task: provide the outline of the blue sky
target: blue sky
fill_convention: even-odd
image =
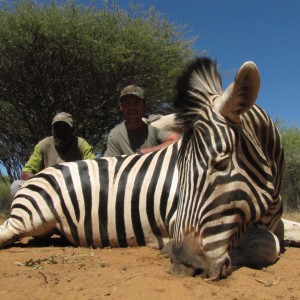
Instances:
[[[207,55],[217,60],[221,74],[223,74],[223,90],[233,80],[236,70],[246,61],[251,60],[255,62],[260,72],[261,78],[261,87],[257,103],[266,110],[273,119],[277,117],[286,122],[287,126],[300,126],[300,0],[188,0],[149,0],[135,1],[120,0],[119,5],[126,10],[130,2],[143,5],[144,11],[152,5],[172,23],[186,26],[187,37],[198,37],[193,49],[201,51],[206,49]]]

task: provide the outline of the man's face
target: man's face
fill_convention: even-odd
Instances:
[[[62,149],[66,148],[73,137],[73,128],[68,125],[67,123],[63,122],[57,122],[53,124],[52,129],[52,134],[54,138],[55,146]]]
[[[145,104],[144,100],[140,98],[133,95],[126,95],[121,99],[120,108],[123,114],[126,121],[130,121],[132,122],[139,121],[144,117],[145,111]]]

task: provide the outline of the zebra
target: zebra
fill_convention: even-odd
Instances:
[[[255,103],[260,85],[260,77],[256,65],[252,62],[243,63],[233,83],[223,92],[216,64],[211,59],[196,59],[178,79],[177,92],[174,103],[178,109],[177,120],[185,128],[182,144],[178,154],[179,192],[179,199],[173,234],[168,249],[174,272],[185,273],[186,269],[193,274],[200,272],[203,276],[213,280],[225,277],[231,273],[231,261],[230,252],[237,254],[236,247],[264,233],[268,234],[274,252],[272,260],[276,260],[280,252],[279,241],[274,233],[279,234],[278,227],[282,213],[282,202],[279,194],[284,163],[284,155],[279,133],[268,115]],[[259,260],[252,251],[253,263]]]
[[[262,252],[256,253],[256,260],[261,256],[261,261],[266,264],[274,263],[278,257],[279,247],[277,239],[270,230],[259,229],[259,234],[251,227],[251,223],[274,231],[281,214],[281,203],[278,197],[283,155],[280,140],[273,124],[262,110],[256,106],[243,114],[243,125],[247,130],[246,136],[231,122],[229,117],[214,111],[211,101],[217,103],[221,93],[220,78],[216,70],[216,64],[210,60],[201,58],[193,63],[179,80],[177,101],[188,98],[191,103],[182,105],[178,118],[185,128],[183,139],[164,149],[149,154],[114,157],[64,163],[45,169],[26,182],[13,199],[11,215],[0,228],[0,248],[5,247],[26,236],[45,237],[57,232],[64,236],[74,245],[90,247],[108,247],[146,246],[162,249],[171,259],[175,272],[195,273],[202,269],[205,277],[219,278],[221,273],[226,277],[231,260],[236,263],[247,263],[247,256],[251,255],[251,245],[261,245]],[[244,155],[252,155],[255,159],[264,156],[259,141],[264,142],[264,151],[272,148],[269,159],[274,171],[279,167],[275,180],[276,188],[270,184],[271,172],[267,174],[265,182],[255,185],[251,182],[245,182],[245,189],[249,188],[260,190],[265,187],[267,191],[265,196],[268,207],[251,207],[251,215],[243,216],[241,212],[235,213],[239,219],[239,230],[232,229],[232,240],[240,239],[238,244],[228,240],[223,248],[230,251],[230,257],[222,253],[221,267],[217,259],[208,259],[213,252],[219,250],[218,244],[212,242],[210,251],[202,253],[203,260],[209,262],[209,267],[202,263],[200,269],[197,257],[184,258],[183,254],[189,251],[192,257],[195,253],[191,251],[200,245],[193,241],[191,247],[182,247],[186,240],[184,236],[189,221],[197,221],[206,212],[205,218],[212,218],[208,210],[215,212],[220,206],[207,202],[203,207],[197,206],[196,199],[186,199],[190,195],[189,185],[197,187],[197,178],[188,178],[187,166],[191,158],[198,158],[194,166],[200,169],[206,167],[211,156],[196,152],[195,148],[211,144],[211,150],[215,155],[220,149],[229,150],[225,142],[216,140],[221,135],[229,134],[231,140],[237,133],[241,138],[244,153],[231,152],[231,160],[238,161],[237,154],[242,156],[244,163],[238,165],[241,172],[249,172],[266,166],[266,160],[249,162]],[[257,86],[257,71],[254,65],[250,64],[253,71],[246,74],[243,66],[231,88],[226,92],[239,100],[244,94],[254,103],[256,96],[251,85]],[[214,171],[209,178],[204,176],[202,184],[203,191],[196,189],[194,195],[204,197],[208,187],[219,173],[224,176],[228,168],[228,156],[214,162]],[[217,232],[213,232],[213,227],[205,227],[200,238],[204,241],[209,238],[218,240],[224,230],[219,223]],[[259,122],[272,128],[269,133],[277,139],[274,145],[263,136],[258,126]],[[226,185],[234,184],[237,179],[228,176]],[[197,226],[188,228],[191,237],[198,230]],[[207,122],[206,133],[200,125],[203,117]],[[276,201],[271,200],[269,195],[273,190],[278,206],[272,206]],[[232,198],[227,191],[223,205]],[[235,103],[238,110],[242,111],[243,107],[242,103]],[[215,181],[215,189],[223,183]],[[215,123],[219,123],[224,127],[216,128]],[[202,111],[200,105],[202,101],[205,109]],[[211,93],[216,86],[218,93]],[[242,79],[241,87],[235,89]],[[213,222],[224,222],[216,218]],[[212,106],[208,113],[206,106]],[[228,109],[220,106],[217,110]],[[253,199],[254,203],[259,203],[258,199]],[[245,234],[241,231],[250,228]],[[240,256],[244,250],[246,256]],[[191,215],[184,215],[188,211]]]

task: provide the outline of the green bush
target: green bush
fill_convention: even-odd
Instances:
[[[137,9],[129,12],[123,10],[116,5],[104,5],[103,10],[93,6],[78,6],[74,0],[58,2],[52,1],[47,5],[37,1],[28,0],[8,2],[0,0],[0,144],[0,160],[7,169],[8,174],[13,180],[18,178],[21,167],[27,160],[37,142],[51,133],[51,120],[57,112],[66,111],[72,114],[76,122],[77,134],[87,139],[94,147],[101,144],[103,138],[121,119],[118,107],[118,99],[121,88],[132,83],[142,86],[146,91],[149,114],[153,103],[159,99],[167,102],[171,99],[174,92],[175,79],[194,52],[191,48],[192,41],[183,39],[183,31],[169,22],[155,10],[151,9],[144,12]]]
[[[11,202],[10,185],[9,177],[4,177],[4,180],[0,180],[0,214],[7,214],[10,210]]]
[[[281,133],[284,146],[285,156],[285,169],[283,178],[281,194],[284,202],[284,206],[286,211],[300,211],[300,151],[299,153],[300,145],[300,129],[296,127],[292,127],[288,128],[285,127],[281,129]]]

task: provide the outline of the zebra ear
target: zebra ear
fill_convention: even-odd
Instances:
[[[255,102],[258,95],[259,90],[260,86],[260,78],[259,73],[257,67],[254,62],[249,61],[244,63],[239,70],[233,83],[230,84],[228,88],[224,91],[223,95],[217,99],[216,107],[223,116],[229,120],[234,123],[240,123],[241,121],[240,115],[244,113],[251,109]]]

